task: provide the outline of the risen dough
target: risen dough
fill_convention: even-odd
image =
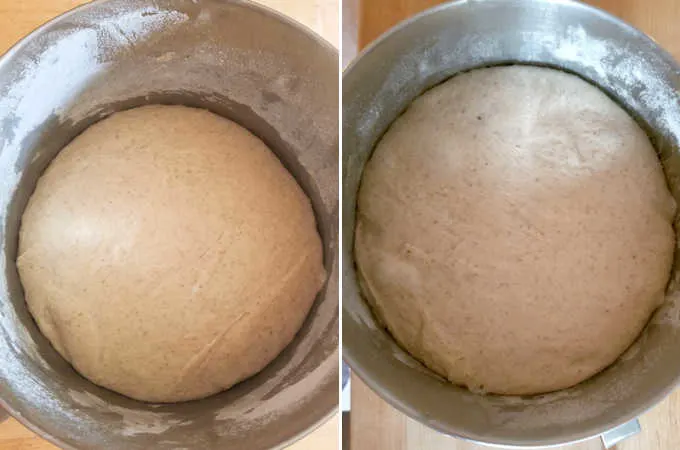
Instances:
[[[197,399],[223,390],[263,369],[290,342],[299,329],[323,283],[322,248],[310,202],[296,182],[266,145],[239,125],[208,112],[180,106],[149,106],[118,113],[92,126],[62,150],[39,181],[23,217],[20,236],[18,266],[30,311],[51,343],[79,372],[95,383],[139,400],[163,402]]]
[[[575,76],[551,69],[523,66],[478,69],[455,77],[418,98],[383,136],[365,170],[359,196],[355,254],[363,290],[379,318],[410,353],[450,380],[477,390],[505,394],[542,393],[572,386],[608,366],[634,341],[656,307],[662,302],[673,256],[674,234],[671,224],[675,209],[656,154],[645,133],[628,114],[598,89]]]

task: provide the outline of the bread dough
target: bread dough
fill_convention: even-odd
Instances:
[[[365,169],[358,199],[355,254],[362,289],[377,315],[402,346],[436,372],[475,391],[503,394],[538,394],[570,387],[592,376],[614,362],[636,338],[654,310],[663,300],[672,262],[675,238],[671,223],[676,209],[655,151],[645,133],[625,111],[594,86],[573,75],[551,69],[526,66],[509,66],[476,70],[458,75],[417,98],[381,139]]]
[[[41,177],[24,214],[20,234],[18,266],[28,306],[41,330],[61,355],[83,375],[95,383],[138,400],[157,402],[174,402],[201,398],[225,389],[263,369],[296,335],[325,279],[321,243],[310,202],[295,180],[264,143],[239,125],[206,111],[179,106],[149,106],[118,113],[92,126],[63,149]]]

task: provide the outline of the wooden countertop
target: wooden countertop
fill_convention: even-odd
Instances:
[[[352,381],[351,450],[482,450],[488,448],[468,443],[440,434],[425,427],[398,412],[379,398],[355,376]],[[421,11],[442,2],[441,0],[352,0],[343,11],[343,41],[346,45],[356,39],[360,47],[365,46],[396,23]],[[609,11],[651,35],[680,61],[680,0],[590,0],[589,3]],[[680,449],[680,390],[667,399],[640,419],[643,430],[641,434],[616,446],[616,450],[671,450]],[[563,450],[603,450],[598,439],[576,445],[559,448]],[[357,23],[349,23],[353,17]]]
[[[79,0],[0,0],[0,54],[4,52],[20,39],[41,24],[70,9],[87,1]],[[338,48],[339,36],[339,20],[338,16],[339,0],[258,0],[259,2],[284,13],[310,27]],[[0,450],[52,450],[57,448],[35,435],[13,419],[0,424]],[[339,420],[337,414],[333,419],[299,442],[290,447],[290,450],[329,450],[338,448]]]
[[[676,0],[587,0],[586,2],[615,14],[631,24],[652,36],[663,46],[680,59],[680,27],[677,23],[680,19],[680,3]],[[443,3],[443,0],[357,0],[351,0],[348,4],[357,3],[355,16],[358,20],[358,45],[362,48],[398,22],[430,7]]]

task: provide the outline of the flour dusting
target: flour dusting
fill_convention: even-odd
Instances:
[[[96,408],[102,411],[109,412],[119,416],[123,424],[122,434],[125,436],[132,436],[140,434],[160,434],[170,429],[174,426],[190,424],[189,422],[177,419],[173,419],[173,414],[152,412],[121,407],[104,401],[99,397],[87,392],[82,392],[69,389],[68,394],[75,403],[83,407],[90,408]]]

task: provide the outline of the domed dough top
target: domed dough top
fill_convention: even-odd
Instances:
[[[180,401],[204,397],[224,389],[261,370],[294,338],[326,277],[322,263],[322,246],[309,200],[293,178],[264,143],[237,124],[206,111],[178,106],[149,106],[118,113],[90,127],[60,152],[40,180],[24,214],[20,234],[18,266],[28,305],[43,333],[74,367],[93,382],[136,399],[158,402]]]
[[[675,208],[654,149],[643,131],[626,112],[595,87],[577,77],[551,69],[523,66],[511,66],[476,70],[455,77],[422,95],[397,119],[379,143],[366,168],[359,193],[355,253],[362,288],[380,319],[408,351],[449,380],[478,390],[504,394],[542,393],[572,386],[610,365],[634,340],[663,299],[673,257],[674,233],[671,224]]]

